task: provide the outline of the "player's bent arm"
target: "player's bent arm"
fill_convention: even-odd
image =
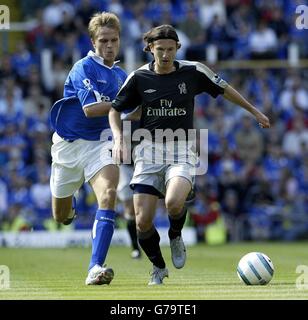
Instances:
[[[270,127],[270,123],[268,118],[261,112],[251,104],[236,90],[230,85],[226,85],[228,86],[224,89],[224,97],[228,100],[235,104],[240,106],[245,109],[253,115],[254,115],[256,119],[259,123],[261,127],[265,128],[269,128]]]
[[[133,111],[126,113],[121,113],[121,120],[138,121],[141,119],[142,111],[142,109],[139,105],[138,107],[133,110]]]
[[[89,118],[94,117],[99,117],[108,115],[109,112],[111,108],[111,102],[100,102],[87,106],[83,107],[84,114]]]

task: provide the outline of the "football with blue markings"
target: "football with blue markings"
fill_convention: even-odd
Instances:
[[[250,252],[242,257],[238,264],[237,270],[237,274],[239,278],[244,284],[249,285],[265,285],[269,283],[272,279],[274,274],[274,267],[273,263],[269,257],[263,253],[259,252]]]

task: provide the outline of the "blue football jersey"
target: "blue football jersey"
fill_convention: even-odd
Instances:
[[[64,139],[68,141],[73,141],[80,138],[93,141],[100,140],[102,131],[106,130],[110,131],[108,116],[97,117],[93,118],[87,118],[84,113],[83,108],[91,106],[103,101],[112,101],[115,97],[127,77],[126,73],[119,67],[115,65],[109,67],[105,65],[102,58],[96,55],[93,51],[89,51],[88,55],[74,64],[64,84],[64,95],[63,99],[57,101],[52,107],[50,113],[50,122],[53,129]]]

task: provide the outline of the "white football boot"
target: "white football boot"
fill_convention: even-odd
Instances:
[[[186,260],[186,251],[185,246],[183,240],[181,236],[179,236],[172,240],[170,240],[171,256],[174,267],[178,269],[182,268],[185,264]]]
[[[149,285],[162,285],[163,283],[163,279],[166,277],[168,277],[168,269],[166,268],[161,269],[153,265],[153,270],[151,274],[151,278],[148,284]]]
[[[112,280],[114,276],[114,271],[110,268],[102,267],[98,265],[95,265],[95,266],[91,268],[86,279],[85,284],[88,285],[100,285],[107,284],[109,285]]]

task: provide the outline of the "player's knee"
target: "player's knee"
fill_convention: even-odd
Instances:
[[[136,221],[136,228],[138,232],[144,232],[148,231],[151,227],[152,225],[152,221],[147,220],[149,219],[137,218]]]
[[[178,199],[172,198],[167,200],[166,201],[165,205],[168,212],[171,216],[176,216],[180,214],[183,206],[184,205],[177,200]]]
[[[145,232],[149,230],[151,228],[152,224],[152,223],[145,222],[141,221],[140,220],[137,224],[136,222],[136,228],[138,232]]]
[[[110,187],[103,190],[102,190],[100,194],[98,196],[98,202],[100,207],[103,208],[108,208],[113,207],[116,199],[116,189],[112,187]]]

